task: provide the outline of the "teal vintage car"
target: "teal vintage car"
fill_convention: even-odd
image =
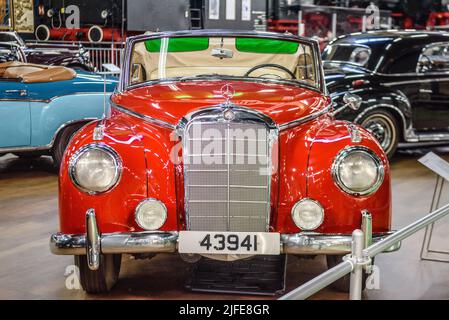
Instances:
[[[54,67],[12,61],[10,62],[0,63],[0,156],[10,152],[20,157],[36,157],[46,154],[52,156],[57,167],[60,163],[65,149],[72,135],[88,122],[102,117],[104,110],[109,98],[117,83],[115,78],[109,77],[104,80],[103,76],[89,72],[77,71],[67,68],[58,66]]]

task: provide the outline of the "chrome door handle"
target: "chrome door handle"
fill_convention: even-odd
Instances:
[[[432,94],[433,92],[433,90],[429,89],[420,89],[420,91],[419,89],[420,93],[427,93]]]
[[[26,96],[28,94],[27,90],[5,90],[6,95],[7,94],[11,94],[18,93],[20,97],[21,96]]]

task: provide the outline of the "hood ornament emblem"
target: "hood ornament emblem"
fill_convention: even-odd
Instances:
[[[221,89],[221,94],[226,100],[226,104],[230,104],[230,100],[234,97],[235,93],[235,89],[230,85],[229,84],[225,84]]]
[[[225,121],[233,121],[235,118],[235,114],[233,110],[232,109],[233,104],[229,101],[235,96],[235,91],[233,87],[229,84],[225,84],[221,89],[221,94],[226,100],[223,105],[226,109],[227,110],[224,110],[222,115]]]

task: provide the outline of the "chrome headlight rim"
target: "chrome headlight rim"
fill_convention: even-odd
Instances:
[[[147,198],[141,201],[140,201],[134,211],[134,219],[138,226],[142,229],[148,231],[156,231],[160,229],[166,222],[168,218],[168,213],[166,205],[161,201],[159,199],[153,198]],[[138,214],[140,209],[143,205],[147,203],[148,202],[155,202],[159,203],[163,207],[165,215],[163,222],[159,228],[153,229],[149,229],[146,227],[141,225],[138,218]]]
[[[310,198],[304,198],[294,203],[296,204],[292,207],[290,215],[295,225],[303,231],[313,231],[317,229],[323,224],[325,217],[325,212],[323,207],[320,202],[314,199]],[[321,218],[319,222],[316,227],[312,228],[304,228],[298,225],[295,220],[294,217],[294,213],[297,207],[304,203],[305,202],[312,202],[318,206],[321,210],[322,214],[321,213]]]
[[[68,170],[70,178],[73,184],[81,191],[87,194],[92,195],[96,195],[105,193],[109,192],[115,188],[119,183],[121,179],[122,175],[123,168],[122,161],[120,157],[116,151],[111,147],[103,143],[92,143],[86,145],[82,147],[73,154],[69,161],[69,168]],[[87,152],[92,150],[100,150],[104,152],[109,155],[113,159],[115,166],[114,183],[111,183],[105,190],[99,191],[90,190],[80,185],[76,178],[75,171],[75,166],[82,155]]]
[[[377,154],[372,150],[366,147],[362,146],[353,146],[351,147],[347,147],[340,151],[334,160],[331,170],[332,176],[335,184],[343,191],[351,195],[356,196],[367,196],[371,195],[377,191],[383,183],[385,175],[385,169],[383,164],[381,160]],[[355,152],[359,152],[363,153],[368,156],[372,159],[376,166],[377,172],[377,178],[375,182],[371,187],[364,191],[356,191],[352,190],[345,185],[341,179],[339,173],[339,168],[342,162],[350,155]]]

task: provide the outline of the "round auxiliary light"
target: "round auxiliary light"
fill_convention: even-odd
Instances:
[[[320,226],[323,222],[324,218],[324,210],[321,205],[317,201],[310,199],[303,199],[296,203],[291,212],[293,221],[299,229],[307,231],[314,230]]]
[[[137,224],[143,229],[152,231],[157,230],[162,227],[165,222],[167,218],[167,211],[166,207],[163,203],[158,200],[154,199],[145,199],[136,207],[135,214],[135,219]]]
[[[122,166],[120,158],[116,152],[110,147],[104,144],[89,144],[78,150],[72,157],[69,163],[69,174],[73,183],[82,191],[91,194],[96,194],[106,192],[112,189],[118,182],[121,176]]]
[[[337,156],[332,167],[332,173],[335,183],[344,191],[352,195],[360,196],[369,195],[375,192],[379,188],[383,181],[384,177],[384,167],[379,157],[370,149],[363,147],[351,147],[342,150]]]

